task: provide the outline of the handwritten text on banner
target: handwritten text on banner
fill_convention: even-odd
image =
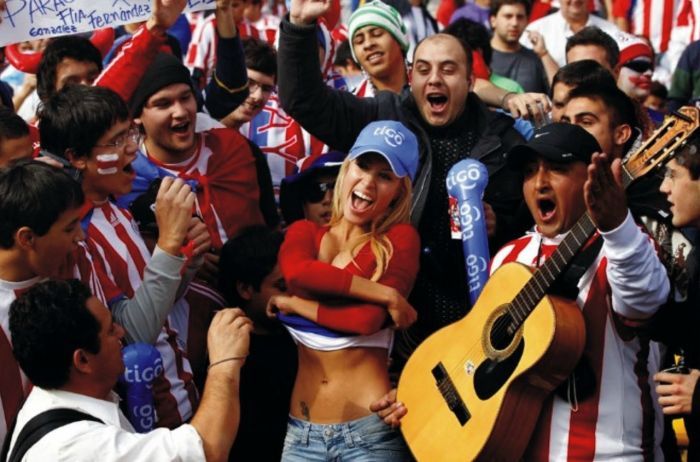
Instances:
[[[0,46],[27,40],[92,31],[96,29],[147,20],[152,11],[151,0],[7,0],[7,10],[1,14],[2,20],[0,24]],[[189,0],[185,11],[195,11],[215,8],[216,0]]]

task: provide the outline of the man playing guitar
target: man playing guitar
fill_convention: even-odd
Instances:
[[[581,252],[592,249],[581,273],[572,279],[564,273],[555,284],[557,294],[574,297],[583,314],[586,332],[584,353],[574,373],[546,400],[525,455],[525,460],[663,460],[659,446],[662,434],[661,414],[657,408],[652,376],[658,369],[658,351],[640,333],[640,329],[666,299],[669,291],[669,283],[652,241],[634,222],[626,204],[621,162],[599,152],[600,147],[594,138],[580,127],[567,124],[552,124],[538,130],[530,143],[512,149],[508,159],[511,167],[524,169],[523,194],[536,225],[532,231],[502,248],[492,260],[492,272],[506,263],[516,261],[532,267],[540,267],[584,213],[588,213],[597,231]],[[387,423],[395,425],[407,409],[388,396],[372,406]]]

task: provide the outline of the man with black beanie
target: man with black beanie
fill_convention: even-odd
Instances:
[[[137,196],[146,191],[152,181],[167,176],[180,177],[192,185],[197,194],[196,210],[209,229],[214,249],[218,250],[232,236],[245,227],[258,224],[276,225],[278,220],[274,203],[269,170],[261,153],[256,157],[248,141],[236,131],[228,128],[212,128],[197,133],[197,107],[192,84],[188,70],[175,56],[160,53],[146,71],[129,102],[134,121],[145,137],[133,165],[137,175],[132,193],[120,199],[120,205],[126,206]],[[210,255],[209,262],[214,263],[217,258]]]

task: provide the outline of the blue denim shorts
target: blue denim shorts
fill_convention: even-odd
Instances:
[[[282,462],[331,461],[335,462],[348,461],[366,462],[385,461],[394,462],[411,460],[409,451],[399,430],[390,427],[374,414],[360,419],[338,424],[316,424],[289,417],[282,458]]]

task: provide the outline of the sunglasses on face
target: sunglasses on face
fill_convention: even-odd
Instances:
[[[315,203],[321,202],[324,198],[328,190],[332,192],[335,186],[335,181],[330,182],[312,182],[306,185],[303,191],[303,197],[306,202]]]
[[[641,73],[646,72],[650,70],[654,71],[654,66],[651,62],[645,61],[631,61],[623,65],[623,67],[626,67],[636,72]]]

